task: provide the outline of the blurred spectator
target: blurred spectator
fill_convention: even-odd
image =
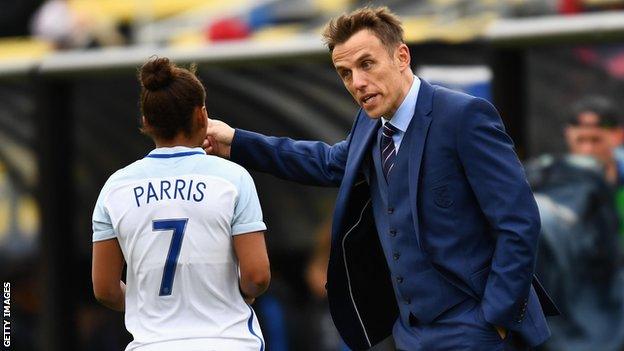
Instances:
[[[598,96],[590,96],[582,99],[572,106],[572,112],[565,131],[566,140],[571,154],[591,156],[599,160],[604,168],[604,175],[606,180],[612,187],[615,193],[615,199],[620,221],[620,232],[624,234],[624,155],[621,150],[621,146],[624,140],[624,129],[618,116],[620,112],[614,103],[606,97]]]
[[[117,30],[115,23],[104,16],[97,18],[92,18],[87,16],[74,10],[66,0],[49,0],[42,5],[33,16],[30,26],[33,35],[54,44],[58,48],[62,49],[73,48],[81,48],[101,46],[119,45],[125,42],[123,37]]]
[[[624,347],[624,272],[621,265],[622,258],[617,236],[617,216],[613,202],[613,194],[602,173],[602,167],[593,157],[569,155],[561,158],[544,156],[528,164],[527,175],[538,203],[542,224],[536,272],[562,312],[561,316],[549,320],[552,336],[541,349],[551,351],[582,351],[586,350],[617,351]]]
[[[579,0],[560,0],[559,3],[559,12],[563,14],[573,14],[578,13],[583,11],[583,7]]]
[[[290,334],[293,322],[288,318],[293,315],[292,290],[279,273],[279,269],[272,268],[271,286],[263,295],[255,300],[254,307],[261,325],[263,337],[266,345],[266,350],[285,351],[292,350],[291,346]]]
[[[250,36],[250,29],[247,23],[241,19],[235,17],[233,18],[226,18],[210,23],[206,30],[206,36],[208,40],[213,41],[236,40],[245,39]]]
[[[618,235],[618,217],[624,218],[624,210],[618,214],[615,198],[624,187],[624,159],[616,157],[616,150],[623,140],[624,130],[618,115],[619,110],[611,100],[600,96],[588,96],[573,104],[564,132],[569,154],[559,158],[547,155],[529,163],[526,170],[539,207],[542,224],[539,253],[536,271],[562,312],[562,317],[551,319],[552,338],[544,345],[543,350],[564,351],[590,350],[613,351],[623,350],[624,345],[624,273]]]
[[[565,137],[571,154],[591,156],[603,163],[606,181],[611,184],[618,186],[624,184],[624,162],[618,161],[615,156],[615,150],[623,142],[623,130],[621,122],[618,118],[618,111],[614,104],[605,97],[597,96],[591,96],[582,99],[572,107],[572,112],[565,130]]]
[[[329,258],[331,238],[331,216],[321,224],[316,233],[316,242],[313,254],[308,264],[306,272],[306,281],[312,294],[312,298],[310,302],[310,316],[311,321],[310,332],[315,335],[311,338],[318,341],[314,350],[323,351],[347,351],[349,350],[342,341],[333,323],[329,310],[326,287],[327,275],[327,270]]]
[[[583,12],[599,11],[610,10],[614,10],[621,9],[624,2],[620,0],[595,0],[591,1],[583,0],[558,0],[558,6],[560,14],[575,14]]]

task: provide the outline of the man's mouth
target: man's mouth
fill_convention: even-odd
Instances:
[[[371,105],[377,100],[378,94],[374,93],[370,93],[372,94],[367,94],[362,97],[360,101],[361,101],[363,107],[366,107]]]

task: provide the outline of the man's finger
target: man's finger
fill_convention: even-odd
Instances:
[[[218,144],[214,136],[210,135],[208,135],[206,139],[207,139],[209,145],[214,148],[218,146]]]

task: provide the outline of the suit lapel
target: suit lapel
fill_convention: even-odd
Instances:
[[[349,151],[349,156],[347,160],[343,185],[348,188],[352,187],[357,177],[358,172],[361,168],[363,159],[369,152],[371,143],[374,141],[374,137],[379,127],[380,120],[374,120],[370,118],[362,111],[364,118],[361,119],[360,124],[354,132],[355,134],[352,140],[352,144]]]
[[[356,127],[353,131],[351,143],[349,149],[345,172],[336,201],[336,205],[332,230],[333,238],[336,239],[344,233],[342,229],[345,215],[351,191],[354,186],[364,158],[367,153],[377,131],[380,121],[371,119],[362,111],[357,117],[359,120]]]
[[[418,241],[421,245],[421,237],[419,231],[419,223],[417,202],[421,163],[425,144],[431,120],[432,103],[434,88],[425,81],[421,79],[421,84],[416,104],[415,111],[410,127],[408,131],[411,135],[411,142],[409,146],[408,177],[410,202],[414,226],[418,236]]]

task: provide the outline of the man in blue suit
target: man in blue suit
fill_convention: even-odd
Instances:
[[[495,108],[486,101],[429,84],[411,73],[409,48],[404,44],[401,21],[386,8],[363,8],[332,20],[325,29],[324,37],[332,56],[332,61],[345,86],[361,107],[348,138],[336,144],[271,137],[230,127],[222,121],[210,120],[205,148],[209,153],[228,158],[246,167],[305,184],[340,187],[335,208],[327,287],[330,306],[335,325],[346,343],[354,350],[369,349],[392,335],[398,350],[524,350],[543,343],[551,335],[544,316],[558,312],[533,275],[540,223],[537,207],[512,143]]]

